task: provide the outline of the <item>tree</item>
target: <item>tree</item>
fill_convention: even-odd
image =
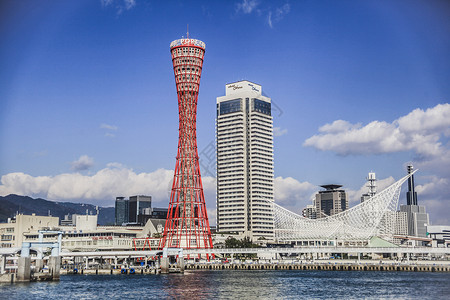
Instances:
[[[242,247],[240,245],[240,241],[233,237],[228,237],[225,242],[225,248],[238,248]]]

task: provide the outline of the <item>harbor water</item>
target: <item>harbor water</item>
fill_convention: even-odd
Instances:
[[[60,282],[34,282],[23,284],[0,284],[0,299],[160,299],[297,299],[329,299],[334,298],[357,299],[450,299],[450,273],[422,272],[329,271],[274,270],[196,270],[178,274],[158,275],[69,275],[61,276]]]

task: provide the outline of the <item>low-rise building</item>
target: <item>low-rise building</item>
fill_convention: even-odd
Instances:
[[[0,248],[10,248],[21,247],[24,239],[24,234],[36,234],[40,230],[57,228],[59,225],[59,218],[50,216],[38,216],[34,214],[30,215],[18,214],[13,219],[9,219],[7,223],[0,223]]]
[[[62,251],[121,251],[149,249],[155,249],[159,244],[160,239],[164,230],[165,219],[149,219],[144,226],[97,226],[97,215],[72,215],[73,224],[64,226],[59,225],[59,217],[53,217],[30,215],[18,215],[7,223],[0,223],[0,236],[2,248],[18,248],[22,247],[22,242],[34,242],[39,240],[39,231],[44,230],[51,230],[51,232],[44,232],[43,241],[52,242],[57,241],[58,231],[63,232],[62,237]]]
[[[427,233],[428,237],[432,239],[432,246],[435,247],[450,247],[450,226],[438,225],[428,225],[426,226],[427,230]]]

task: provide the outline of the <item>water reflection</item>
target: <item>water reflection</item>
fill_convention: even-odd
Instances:
[[[450,273],[402,272],[339,271],[261,270],[198,270],[196,271],[187,271],[183,274],[153,275],[84,275],[62,276],[60,282],[39,282],[23,284],[0,284],[0,299],[41,299],[45,298],[92,299],[191,299],[288,299],[311,298],[319,299],[342,298],[350,299],[413,298],[447,299],[450,294]]]

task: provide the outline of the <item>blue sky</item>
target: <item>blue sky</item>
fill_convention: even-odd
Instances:
[[[380,189],[405,175],[407,162],[412,162],[420,171],[415,175],[420,204],[426,205],[434,224],[450,224],[450,83],[450,4],[446,1],[250,1],[145,1],[141,0],[19,1],[3,0],[0,5],[0,195],[15,193],[61,201],[77,201],[112,206],[115,196],[129,196],[140,193],[153,195],[156,207],[168,205],[168,189],[174,168],[178,134],[178,108],[169,48],[170,41],[186,35],[187,23],[191,36],[206,42],[206,53],[199,94],[197,133],[204,184],[210,218],[214,220],[215,197],[213,161],[207,153],[214,141],[215,98],[224,95],[226,83],[246,79],[262,85],[263,93],[274,100],[276,202],[297,212],[308,203],[320,184],[341,183],[348,191],[354,205],[364,189],[365,178],[370,170],[376,172]],[[403,191],[400,202],[406,202]]]

